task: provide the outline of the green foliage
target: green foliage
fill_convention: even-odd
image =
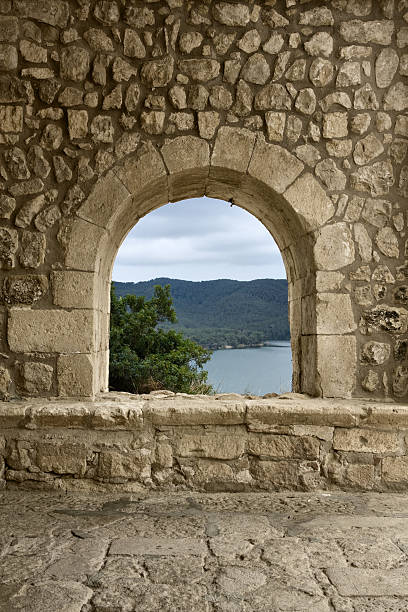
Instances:
[[[154,286],[170,284],[175,309],[177,313],[178,323],[173,329],[180,331],[189,338],[203,346],[213,349],[227,345],[235,347],[241,346],[256,345],[269,340],[289,340],[287,280],[261,279],[247,282],[224,279],[211,281],[194,282],[163,278],[159,278],[152,281],[136,283],[114,283],[118,295],[132,294],[145,296],[149,298],[153,296]],[[171,327],[167,321],[160,325],[167,330]]]
[[[165,330],[159,326],[165,323],[175,323],[177,319],[172,303],[169,285],[155,287],[152,298],[147,300],[144,296],[126,295],[118,298],[112,284],[111,291],[110,347],[110,361],[109,382],[112,389],[134,393],[147,393],[156,389],[168,389],[176,392],[195,393],[209,393],[212,387],[207,383],[207,372],[200,369],[210,357],[211,353],[173,329]]]

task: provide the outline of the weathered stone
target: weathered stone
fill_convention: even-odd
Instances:
[[[342,22],[340,26],[340,35],[348,42],[356,42],[362,44],[373,43],[381,45],[390,45],[394,29],[394,22],[386,20],[380,21],[370,21],[352,20],[348,21]]]
[[[308,173],[303,175],[285,192],[284,196],[299,216],[304,226],[307,230],[314,229],[327,222],[334,214],[335,210],[332,202],[327,196],[321,186],[311,174]]]
[[[286,72],[285,76],[288,81],[299,81],[304,80],[306,71],[306,60],[302,59],[294,61]]]
[[[31,176],[27,165],[25,154],[19,147],[15,147],[5,151],[4,156],[8,169],[10,173],[14,178],[22,180],[27,179]]]
[[[47,49],[33,42],[26,40],[21,40],[19,46],[20,52],[25,60],[29,62],[36,63],[47,63]]]
[[[54,370],[51,366],[44,363],[34,362],[24,362],[21,366],[21,374],[23,379],[24,391],[31,395],[41,395],[46,392],[50,391],[52,383]]]
[[[54,150],[59,149],[62,143],[63,137],[62,129],[58,126],[52,124],[48,124],[44,129],[40,142],[41,146],[48,150]]]
[[[49,163],[44,156],[43,152],[41,147],[37,145],[33,145],[28,151],[27,160],[30,168],[35,175],[43,179],[47,178],[50,172],[51,167]]]
[[[11,45],[5,44],[0,44],[0,69],[7,71],[16,70],[18,63],[18,53],[15,47]]]
[[[354,242],[351,233],[346,224],[341,222],[330,225],[324,227],[319,230],[314,249],[314,254],[317,267],[323,270],[337,270],[353,263],[355,258],[355,253]]]
[[[285,113],[279,112],[265,112],[265,119],[267,127],[269,140],[279,142],[283,140],[283,136],[285,127],[286,117]]]
[[[384,331],[394,333],[406,333],[408,326],[408,311],[403,308],[395,308],[382,303],[369,310],[364,312],[360,325],[361,329],[370,333],[374,331]]]
[[[314,34],[309,41],[305,42],[304,47],[307,53],[312,56],[319,56],[328,57],[332,54],[333,50],[333,38],[329,33],[325,32],[319,32]]]
[[[296,98],[295,103],[295,108],[302,113],[307,115],[311,115],[315,111],[316,105],[316,97],[313,89],[309,88],[304,89],[300,90]]]
[[[254,104],[256,110],[290,110],[292,106],[292,100],[284,87],[280,84],[273,84],[275,83],[267,85],[256,94]]]
[[[393,86],[389,89],[384,98],[384,109],[387,110],[404,111],[408,106],[408,86],[401,82],[398,82]]]
[[[334,23],[334,19],[331,11],[329,8],[322,6],[324,7],[319,7],[309,10],[305,11],[300,15],[299,22],[300,25],[308,25],[316,27],[327,26],[332,26]]]
[[[368,129],[370,125],[371,121],[371,117],[369,113],[360,113],[356,115],[351,119],[350,128],[353,133],[361,134],[365,133]]]
[[[250,175],[261,180],[278,193],[283,193],[297,177],[303,169],[303,164],[292,155],[280,146],[266,143],[263,139],[259,139],[256,144],[254,151],[248,170]]]
[[[364,165],[369,163],[384,152],[384,148],[382,144],[378,138],[373,134],[369,134],[363,139],[359,141],[356,145],[354,149],[353,158],[357,165]]]
[[[26,230],[22,232],[21,241],[21,245],[22,249],[19,258],[21,265],[26,268],[38,268],[43,263],[45,258],[46,242],[45,236],[38,232],[31,232]]]
[[[20,106],[0,106],[0,121],[1,131],[8,133],[11,132],[17,133],[22,132],[23,126],[23,108]]]
[[[155,23],[155,18],[154,11],[145,6],[141,8],[136,6],[130,6],[126,7],[125,16],[125,21],[130,25],[134,27],[143,29],[147,26],[153,26]],[[119,10],[117,10],[117,14],[115,11],[115,19],[116,23],[119,20],[120,16]]]
[[[340,170],[338,168],[335,162],[331,159],[327,159],[318,163],[315,168],[315,174],[319,177],[329,190],[339,191],[343,191],[346,185],[346,177],[344,173]]]
[[[354,98],[354,108],[357,110],[378,110],[379,104],[376,95],[374,91],[369,83],[363,85],[360,89],[356,90]]]
[[[125,30],[123,46],[124,44],[124,55],[128,57],[141,59],[146,57],[146,49],[139,35],[136,31],[135,31],[128,28]],[[160,71],[159,64],[155,70]],[[147,69],[145,69],[145,73],[150,71]],[[157,76],[156,78],[162,78]],[[145,78],[149,79],[149,77],[145,77]]]
[[[378,247],[383,254],[388,257],[395,258],[399,258],[399,243],[398,238],[394,231],[389,227],[382,227],[378,232],[375,237],[375,241]]]
[[[10,42],[14,42],[17,40],[19,31],[18,24],[18,19],[15,17],[2,15],[0,18],[0,41]]]
[[[250,16],[249,7],[244,4],[235,4],[224,2],[219,2],[213,8],[213,16],[215,20],[224,25],[231,26],[246,26],[250,20]]]
[[[161,111],[152,111],[150,112],[142,112],[140,118],[142,128],[149,134],[162,134],[164,127],[165,113]]]
[[[324,87],[328,85],[332,80],[334,76],[334,69],[333,65],[330,61],[321,58],[317,58],[311,64],[309,73],[309,77],[315,87]]]
[[[246,32],[241,38],[238,42],[237,45],[242,51],[249,54],[254,53],[258,50],[261,43],[261,37],[256,29],[253,29]]]
[[[265,52],[270,54],[274,54],[278,53],[281,49],[284,43],[284,39],[281,33],[273,32],[269,39],[264,43],[262,47]]]
[[[354,233],[358,248],[360,257],[363,262],[368,263],[372,261],[372,241],[368,233],[363,224],[357,222],[354,226]]]
[[[220,122],[220,117],[218,112],[212,111],[205,112],[198,112],[198,121],[199,133],[202,138],[208,139],[212,139],[215,134]]]
[[[5,219],[10,219],[11,215],[14,211],[16,206],[16,200],[13,198],[4,194],[0,194],[0,218]]]
[[[62,156],[54,156],[53,159],[54,172],[57,183],[68,181],[72,180],[72,172],[69,166],[65,160]]]
[[[89,71],[90,65],[90,59],[89,52],[81,47],[73,45],[62,49],[61,53],[60,72],[61,78],[65,80],[71,80],[80,82],[85,80]]]
[[[188,54],[195,49],[201,46],[203,39],[203,35],[199,32],[185,32],[180,35],[179,42],[179,47],[181,52]]]
[[[289,24],[289,21],[282,15],[272,8],[267,8],[265,7],[262,11],[262,21],[267,25],[274,29],[275,28],[284,27]]]
[[[313,145],[309,144],[304,144],[306,145],[301,145],[296,148],[295,152],[298,158],[306,164],[312,167],[314,167],[321,158],[321,156],[319,152]]]
[[[384,343],[373,341],[371,341],[364,344],[361,350],[360,360],[363,363],[378,365],[385,363],[389,359],[391,352],[390,345]]]
[[[45,232],[57,222],[61,217],[61,212],[58,206],[53,204],[43,210],[37,215],[35,219],[34,224],[38,231]]]
[[[348,118],[347,113],[337,112],[327,113],[323,116],[323,134],[324,138],[341,138],[348,135]]]
[[[98,142],[107,143],[113,142],[114,128],[110,116],[97,115],[92,121],[90,130],[94,140]]]
[[[377,57],[375,65],[375,74],[377,86],[384,89],[390,85],[398,68],[399,58],[395,50],[391,48],[387,48],[382,50]]]
[[[333,139],[326,143],[326,149],[329,155],[333,157],[347,157],[351,154],[353,145],[352,140],[348,139]]]
[[[378,389],[380,382],[378,373],[372,370],[369,370],[367,374],[362,381],[362,388],[366,391],[372,393]]]
[[[3,227],[4,228],[0,228],[0,267],[5,268],[10,268],[14,267],[14,256],[18,248],[18,235],[16,230]]]
[[[336,86],[340,88],[343,87],[347,87],[359,85],[361,82],[361,66],[359,62],[352,61],[348,61],[343,64],[339,70],[336,82]]]
[[[356,190],[369,193],[373,196],[379,196],[387,194],[394,183],[394,177],[393,168],[390,160],[387,161],[374,163],[372,166],[366,166],[351,174],[350,181],[351,187]]]
[[[57,363],[58,391],[59,397],[88,397],[93,395],[93,370],[94,364],[90,355],[82,354],[74,355],[59,355]]]
[[[380,228],[384,227],[390,219],[392,211],[392,207],[391,203],[385,200],[374,199],[368,198],[365,202],[364,208],[362,214],[363,218],[369,223],[374,226]]]
[[[58,0],[14,0],[14,7],[20,17],[23,17],[36,20],[49,25],[63,28],[67,26],[69,15],[69,8],[67,2]]]
[[[232,96],[228,89],[221,85],[216,85],[212,87],[211,92],[209,98],[209,102],[211,106],[217,110],[228,110],[232,105],[233,101]]]
[[[220,65],[218,61],[210,59],[187,59],[179,61],[179,66],[180,70],[193,80],[203,82],[209,81],[217,77],[220,71]]]
[[[240,74],[241,78],[248,82],[256,84],[261,85],[265,84],[268,80],[270,76],[270,68],[264,56],[260,53],[255,53],[250,57],[244,65],[242,69]]]
[[[336,428],[334,435],[333,448],[337,450],[360,452],[369,452],[378,454],[391,452],[394,453],[400,451],[400,442],[398,434],[394,432],[377,431],[373,431],[369,429],[360,429],[356,428],[347,430],[340,428]]]
[[[92,317],[91,311],[79,310],[68,311],[58,310],[36,310],[12,308],[9,316],[8,339],[11,350],[18,352],[30,352],[34,351],[66,353],[79,352],[88,353],[93,351]]]
[[[11,378],[9,370],[4,366],[0,364],[0,398],[3,400],[8,400],[9,396],[9,391],[11,382]]]
[[[23,275],[15,275],[17,276],[7,277],[4,281],[2,291],[3,301],[8,304],[28,304],[30,305],[39,300],[48,290],[48,281],[46,276]]]

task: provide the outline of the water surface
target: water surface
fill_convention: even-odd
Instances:
[[[209,374],[208,379],[217,392],[225,392],[248,393],[259,395],[263,395],[270,392],[281,393],[291,390],[292,363],[290,341],[273,341],[267,346],[259,348],[215,350],[210,361],[204,365]]]

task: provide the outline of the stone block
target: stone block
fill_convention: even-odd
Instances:
[[[151,471],[151,452],[147,449],[142,449],[137,451],[132,451],[121,453],[113,451],[104,451],[99,454],[97,473],[98,478],[105,480],[112,481],[137,480],[149,478]]]
[[[280,194],[284,192],[295,180],[302,171],[304,167],[303,163],[281,146],[266,143],[262,137],[258,137],[248,169],[248,173],[255,178],[264,183],[275,191]]]
[[[382,460],[382,478],[385,482],[395,484],[406,485],[408,482],[408,456],[400,456],[398,457],[384,457]]]
[[[22,17],[36,20],[49,25],[63,28],[67,26],[69,15],[69,8],[68,3],[63,0],[14,0],[14,8],[19,16]]]
[[[142,192],[144,188],[151,184],[156,184],[158,189],[162,189],[162,182],[160,179],[167,177],[167,172],[162,158],[153,145],[146,145],[139,150],[137,155],[133,156],[125,161],[122,166],[115,170],[116,175],[122,182],[130,193],[136,195]],[[168,193],[163,194],[163,204],[168,202]]]
[[[5,106],[1,105],[0,108],[0,121],[1,131],[8,133],[18,133],[22,132],[23,128],[23,108],[20,106]]]
[[[211,166],[226,168],[239,172],[246,173],[252,154],[256,139],[255,133],[249,130],[241,128],[236,128],[224,126],[219,129],[217,135],[211,160]]]
[[[66,308],[92,309],[94,305],[94,281],[95,277],[93,273],[81,271],[59,271],[51,273],[51,282],[54,304]]]
[[[77,212],[78,216],[101,227],[106,227],[113,215],[113,210],[124,205],[130,197],[130,193],[121,180],[117,177],[113,171],[110,172],[96,183],[87,199],[79,208]]]
[[[300,218],[305,230],[309,231],[317,228],[324,224],[334,215],[335,209],[331,200],[327,195],[317,180],[308,172],[296,180],[284,194],[285,199],[286,199]]]
[[[321,270],[337,270],[354,262],[355,258],[355,248],[353,238],[348,226],[344,223],[336,223],[321,228],[317,236],[314,248],[314,253],[317,267]]]
[[[174,440],[174,455],[181,457],[202,457],[206,458],[230,460],[239,458],[244,454],[246,441],[245,436],[214,434],[209,433],[205,435],[187,435],[177,436]]]
[[[169,172],[169,197],[170,201],[176,201],[188,197],[196,197],[203,196],[205,192],[205,184],[209,169],[210,151],[208,143],[204,140],[194,136],[184,136],[172,140],[165,143],[161,149],[162,155]]]
[[[8,340],[11,352],[31,352],[72,353],[76,352],[89,353],[93,351],[94,343],[94,335],[93,312],[85,310],[66,311],[62,310],[31,310],[27,308],[11,308],[8,323]]]
[[[75,139],[79,139],[86,138],[88,131],[88,112],[85,110],[72,110],[70,109],[67,111],[68,115],[68,121],[69,135],[71,140]]]
[[[259,457],[282,458],[289,459],[318,459],[320,451],[320,444],[318,440],[312,437],[302,437],[285,435],[259,434],[254,434],[248,435],[248,451],[251,455],[255,455]]]
[[[387,454],[400,452],[402,448],[400,437],[397,432],[356,428],[352,429],[346,429],[336,428],[334,435],[333,448],[336,450],[351,451],[365,453]]]
[[[0,15],[0,41],[11,42],[17,41],[19,30],[19,26],[17,17],[7,16]]]
[[[356,379],[357,345],[355,336],[325,335],[316,336],[317,348],[317,371],[315,375],[315,381],[319,379],[319,386],[324,397],[335,397],[342,398],[351,397],[356,385]]]
[[[251,473],[258,486],[269,490],[296,489],[300,488],[300,476],[298,463],[294,461],[267,461],[263,460],[254,462],[251,469]]]
[[[311,331],[301,330],[305,333],[330,334],[346,334],[352,332],[357,329],[357,324],[354,316],[351,299],[349,294],[339,293],[321,293],[317,295],[316,304],[316,328],[315,333],[312,329]]]
[[[72,268],[84,271],[92,271],[95,269],[98,252],[98,247],[106,233],[104,229],[94,224],[82,219],[75,219],[66,226],[66,236],[64,237],[65,257],[65,263],[68,268]]]
[[[245,399],[242,397],[241,401],[223,402],[219,400],[215,400],[209,397],[205,400],[196,398],[192,398],[188,401],[177,398],[152,402],[153,401],[147,401],[143,409],[144,418],[154,425],[170,425],[174,426],[187,425],[237,425],[245,423]]]
[[[56,440],[52,443],[43,442],[37,443],[35,458],[35,465],[43,472],[52,472],[58,474],[72,474],[80,477],[84,476],[86,470],[87,456],[87,448],[78,445],[67,443],[60,443]]]
[[[44,394],[50,391],[52,385],[53,379],[54,368],[47,364],[39,362],[24,362],[21,366],[21,372],[23,380],[23,384],[25,392],[31,395],[39,395]]]
[[[81,354],[73,355],[62,355],[58,357],[57,366],[57,372],[58,394],[61,397],[89,397],[94,395],[94,366],[95,360],[91,355]]]

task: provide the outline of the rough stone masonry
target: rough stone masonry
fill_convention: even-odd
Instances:
[[[280,246],[288,276],[295,391],[330,397],[370,397],[408,401],[408,261],[407,218],[408,174],[408,0],[278,0],[238,2],[163,0],[0,0],[0,267],[1,283],[0,386],[2,397],[91,397],[107,387],[109,287],[112,264],[121,240],[141,216],[158,206],[187,197],[207,195],[231,199],[257,216],[271,232]]]

